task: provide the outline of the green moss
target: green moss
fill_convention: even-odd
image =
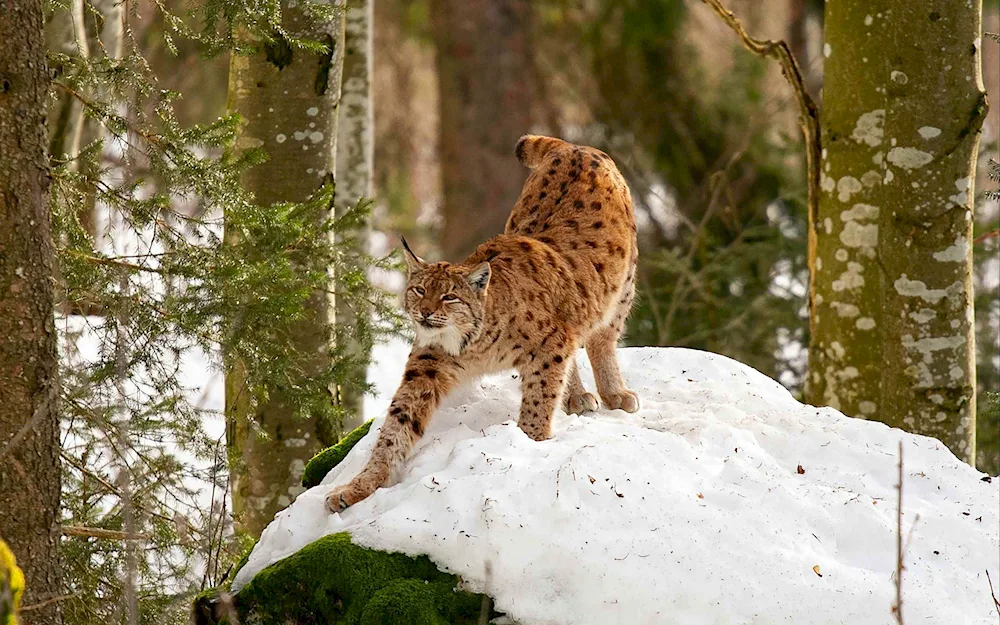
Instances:
[[[443,625],[474,623],[478,617],[481,596],[457,590],[458,578],[439,571],[427,557],[412,558],[403,554],[374,551],[353,544],[348,533],[339,533],[321,538],[292,555],[262,570],[236,596],[236,604],[243,622],[254,622],[266,625],[293,622],[299,625]]]
[[[310,488],[319,484],[329,471],[342,461],[358,441],[368,433],[372,424],[371,419],[351,432],[335,445],[324,450],[314,456],[306,465],[302,479],[302,486]]]

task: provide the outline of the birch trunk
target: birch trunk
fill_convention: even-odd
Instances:
[[[338,126],[335,211],[339,217],[352,208],[360,198],[371,198],[373,194],[373,169],[374,165],[373,136],[374,125],[371,83],[373,72],[373,0],[350,0],[346,14],[346,32],[340,112]],[[342,406],[352,411],[352,415],[344,419],[344,432],[350,431],[363,423],[363,395],[357,391],[341,390],[339,397]],[[336,301],[336,322],[348,337],[359,316],[371,314],[366,310],[356,310],[345,304],[343,299]],[[367,224],[363,230],[349,234],[355,242],[355,252],[368,252],[369,228]],[[351,353],[361,356],[359,344],[354,342],[349,345]],[[340,292],[343,286],[339,280],[335,292]],[[367,372],[359,371],[358,376],[364,376]]]
[[[58,527],[60,504],[60,457],[56,335],[54,325],[54,254],[48,200],[49,173],[45,122],[50,83],[47,66],[42,3],[38,0],[0,0],[0,105],[0,535],[9,544],[25,575],[27,591],[21,607],[44,602],[62,593],[58,551]],[[54,624],[62,622],[58,601],[31,612],[31,624]]]
[[[961,459],[972,463],[975,456],[975,376],[971,245],[974,169],[986,106],[980,67],[981,2],[962,0],[922,0],[900,4],[891,0],[840,0],[826,3],[826,28],[823,127],[822,192],[818,211],[808,401],[837,407],[849,415],[871,419],[940,439]]]
[[[337,126],[344,44],[344,27],[342,14],[330,23],[318,23],[295,8],[296,2],[282,2],[282,25],[292,34],[327,43],[331,52],[326,56],[294,50],[280,40],[260,55],[231,57],[230,73],[230,108],[241,115],[244,121],[238,140],[239,148],[262,147],[270,156],[268,162],[252,169],[244,176],[244,183],[253,191],[259,204],[305,200],[335,173]],[[243,377],[238,367],[226,378],[226,403],[234,517],[240,531],[257,537],[277,512],[290,504],[303,489],[300,482],[305,463],[328,443],[326,425],[315,420],[296,419],[279,392],[272,393],[270,400],[252,414],[242,390]],[[318,355],[303,365],[306,370],[317,370],[328,364],[323,357],[334,307],[325,294],[316,293],[311,300],[306,318],[299,322],[295,340],[304,352]]]

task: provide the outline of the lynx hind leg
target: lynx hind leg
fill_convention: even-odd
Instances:
[[[605,407],[612,409],[621,409],[630,413],[638,411],[640,405],[638,395],[633,391],[627,388],[621,376],[616,350],[620,332],[616,327],[606,326],[595,331],[587,341],[586,346],[587,353],[592,365],[598,393]]]
[[[595,411],[598,407],[598,403],[596,397],[592,394],[587,392],[580,377],[575,355],[570,358],[570,362],[565,389],[563,395],[562,401],[563,409],[569,414],[582,414],[588,412]]]

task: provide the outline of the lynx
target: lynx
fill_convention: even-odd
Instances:
[[[593,368],[597,391],[606,408],[638,411],[639,397],[623,383],[615,350],[633,302],[637,254],[636,226],[628,186],[610,157],[601,151],[549,137],[527,135],[518,140],[515,156],[531,170],[503,233],[482,244],[460,264],[425,262],[402,241],[409,274],[404,306],[414,325],[415,341],[402,378],[367,466],[350,483],[332,490],[326,499],[329,510],[337,513],[369,496],[403,463],[445,395],[463,383],[485,374],[514,368],[520,374],[522,395],[518,425],[529,437],[539,442],[550,437],[553,413],[560,404],[569,414],[597,410],[597,399],[583,387],[575,360],[576,348],[584,345]]]

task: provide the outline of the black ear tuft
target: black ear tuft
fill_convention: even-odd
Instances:
[[[424,266],[425,264],[424,260],[415,255],[402,235],[400,238],[404,251],[404,255],[409,271],[411,274]]]
[[[472,269],[467,275],[467,281],[471,288],[478,293],[483,292],[486,288],[491,277],[491,268],[489,262],[483,262]]]

